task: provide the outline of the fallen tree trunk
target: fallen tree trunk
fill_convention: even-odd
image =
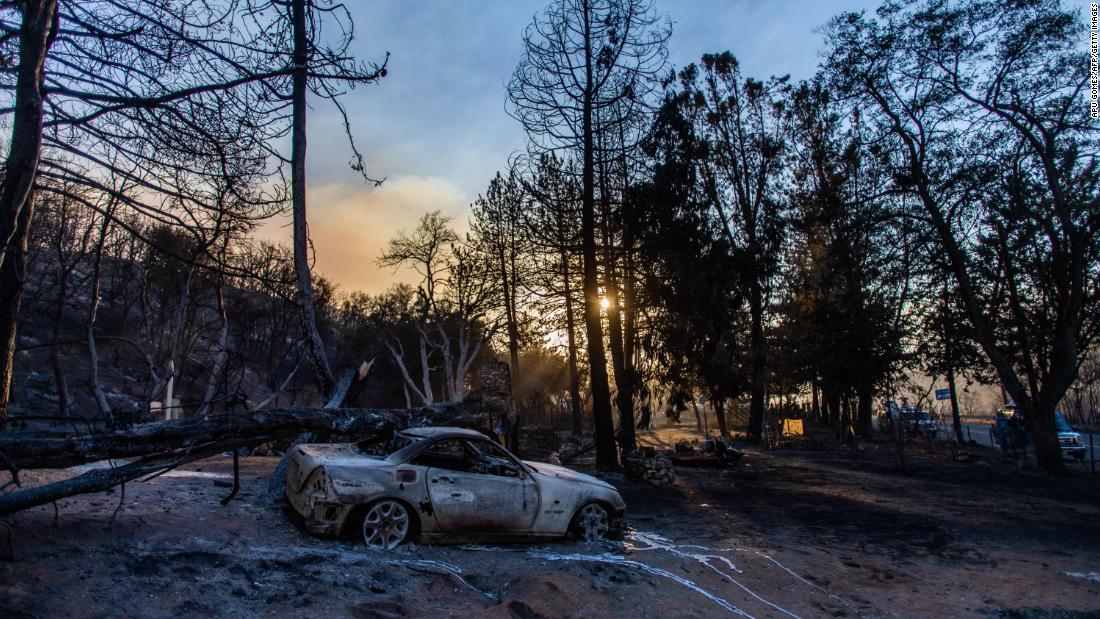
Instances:
[[[442,404],[414,409],[321,409],[301,408],[261,410],[241,413],[227,413],[136,425],[128,429],[80,434],[50,430],[0,432],[0,454],[18,469],[39,468],[62,468],[109,459],[139,457],[164,451],[177,450],[218,441],[230,441],[236,446],[248,446],[281,438],[292,438],[304,432],[368,435],[409,427],[428,425],[477,425],[478,419],[467,414],[461,404]]]
[[[164,471],[188,462],[234,449],[297,436],[309,431],[325,436],[339,434],[361,439],[409,427],[440,425],[477,427],[480,418],[468,415],[461,404],[442,404],[415,409],[274,409],[212,415],[145,424],[126,429],[77,435],[43,430],[0,433],[0,461],[9,467],[14,479],[20,469],[41,468],[60,468],[112,459],[140,458],[135,461],[87,472],[72,478],[33,488],[0,494],[0,516],[78,494],[105,490],[130,480]]]

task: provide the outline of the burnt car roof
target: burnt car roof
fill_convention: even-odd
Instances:
[[[405,430],[400,433],[404,435],[429,439],[454,438],[471,438],[484,439],[488,438],[483,434],[475,430],[451,427],[418,427]]]

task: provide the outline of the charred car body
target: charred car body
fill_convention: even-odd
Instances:
[[[287,498],[293,509],[303,518],[306,528],[313,533],[332,536],[360,534],[369,548],[387,550],[418,536],[424,541],[449,542],[480,540],[513,541],[560,537],[573,533],[587,540],[601,540],[614,531],[625,512],[625,504],[613,485],[559,466],[522,461],[477,431],[452,428],[428,427],[399,432],[387,441],[338,444],[303,444],[288,453]]]

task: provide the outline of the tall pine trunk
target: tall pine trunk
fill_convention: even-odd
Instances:
[[[870,380],[863,379],[859,381],[858,392],[858,398],[856,420],[856,431],[863,439],[870,440],[873,438],[873,407],[874,385]]]
[[[584,319],[590,367],[590,379],[593,413],[595,425],[596,460],[597,467],[616,468],[618,464],[612,415],[601,319],[595,232],[594,157],[593,99],[594,91],[594,52],[591,48],[590,14],[588,4],[586,0],[582,6],[585,13],[584,27],[585,51],[585,84],[582,113],[583,155],[582,240]]]
[[[616,377],[618,388],[618,403],[620,415],[624,415],[629,419],[630,423],[625,440],[629,440],[629,449],[634,449],[636,445],[634,411],[634,400],[638,385],[638,378],[635,363],[635,353],[637,342],[633,257],[630,250],[633,246],[632,225],[631,217],[627,209],[627,197],[630,189],[629,168],[626,156],[625,145],[627,143],[624,126],[619,126],[620,165],[622,170],[622,201],[620,217],[622,236],[620,249],[622,256],[622,269],[616,279],[614,290],[616,297],[614,302],[621,317],[623,333],[622,378]]]
[[[561,259],[566,318],[568,357],[570,376],[570,386],[571,427],[573,435],[578,436],[582,433],[582,404],[580,394],[580,389],[575,328],[575,314],[573,306],[572,289],[570,282],[569,257],[563,245],[561,252]]]
[[[622,314],[623,330],[623,366],[624,372],[623,383],[619,388],[619,410],[628,409],[631,423],[629,431],[629,439],[632,450],[636,439],[634,429],[635,425],[633,412],[635,395],[638,390],[638,380],[635,362],[635,353],[637,342],[633,286],[631,277],[633,276],[632,263],[628,256],[624,262],[624,270],[619,281],[621,285],[620,308]]]
[[[503,234],[501,237],[497,258],[499,265],[508,340],[508,347],[510,360],[511,386],[511,397],[516,401],[516,386],[520,381],[518,319],[516,306],[515,285],[517,278],[514,255],[509,258],[505,253]]]
[[[603,255],[604,265],[604,295],[608,305],[606,310],[609,344],[616,387],[615,401],[619,414],[619,427],[618,431],[619,447],[624,454],[631,452],[635,448],[632,394],[629,388],[630,383],[625,365],[625,357],[620,295],[612,244],[613,240],[610,232],[611,216],[608,191],[606,179],[607,173],[606,167],[601,161],[601,195]]]
[[[615,401],[619,416],[619,427],[618,431],[619,447],[624,454],[635,450],[635,442],[632,384],[626,359],[622,313],[622,302],[617,272],[618,264],[615,254],[614,239],[611,231],[612,221],[611,195],[609,178],[610,174],[606,159],[601,156],[599,164],[600,201],[602,218],[601,227],[603,248],[604,295],[608,305],[606,312],[607,316],[608,337],[612,360],[612,366],[616,386]]]

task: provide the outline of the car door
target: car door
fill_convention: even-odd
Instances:
[[[531,478],[520,469],[515,477],[485,466],[481,452],[464,439],[444,439],[435,442],[414,458],[412,463],[427,466],[426,483],[437,523],[444,531],[484,533],[522,531],[530,527],[537,509],[537,498]]]
[[[477,459],[472,467],[471,478],[478,486],[475,501],[483,512],[492,513],[491,530],[526,532],[530,530],[538,513],[540,501],[538,487],[528,470],[500,446],[489,440],[472,440],[468,443],[477,453]]]

